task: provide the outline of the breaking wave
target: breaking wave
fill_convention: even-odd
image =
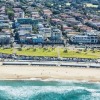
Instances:
[[[55,80],[57,81],[52,80],[54,81],[38,81],[40,80],[35,81],[31,81],[25,80],[27,81],[0,81],[0,100],[100,100],[100,84],[98,83],[81,82],[62,81],[58,80],[60,81]]]

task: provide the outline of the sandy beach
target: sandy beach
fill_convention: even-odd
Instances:
[[[39,66],[41,67],[33,66],[0,66],[0,80],[15,80],[28,79],[37,78],[46,79],[50,78],[54,79],[58,79],[73,80],[78,80],[80,81],[85,80],[87,81],[98,82],[96,81],[100,82],[100,69],[95,69],[97,68],[91,69],[93,68],[80,68],[76,67],[78,68],[73,67],[75,68],[69,67],[45,67]]]

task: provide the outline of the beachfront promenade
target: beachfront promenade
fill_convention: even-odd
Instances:
[[[81,67],[94,68],[100,68],[100,63],[96,63],[92,62],[94,63],[90,62],[73,62],[59,61],[31,61],[33,60],[29,61],[20,60],[18,61],[8,61],[10,62],[6,61],[2,62],[1,65],[26,65],[39,66],[59,66],[72,67]]]

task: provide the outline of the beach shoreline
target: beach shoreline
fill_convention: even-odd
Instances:
[[[68,80],[75,81],[73,80],[81,81],[96,82],[100,82],[100,69],[98,68],[88,68],[72,67],[57,67],[51,66],[53,67],[49,66],[48,67],[44,66],[21,66],[17,65],[15,66],[4,65],[0,66],[0,80],[45,80],[43,81],[48,80],[54,80],[58,79],[59,80]]]

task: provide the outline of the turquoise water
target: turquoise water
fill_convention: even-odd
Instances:
[[[54,80],[48,81],[29,81],[25,80],[27,81],[0,81],[0,100],[100,100],[100,83],[95,83],[81,82],[63,81],[65,80],[60,81],[56,80],[58,81],[52,81]]]

